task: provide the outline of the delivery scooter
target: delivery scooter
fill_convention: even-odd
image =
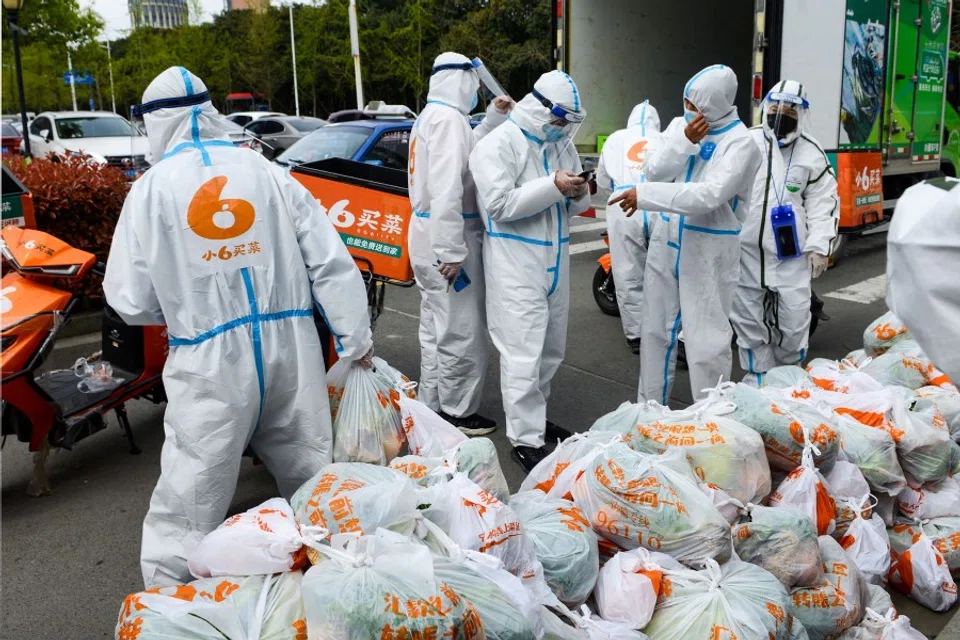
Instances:
[[[105,417],[111,410],[115,412],[132,454],[139,454],[127,415],[125,402],[143,397],[156,404],[166,401],[161,375],[168,351],[166,327],[130,327],[105,304],[99,362],[90,358],[93,371],[104,372],[98,364],[109,363],[113,373],[96,380],[79,376],[73,369],[41,372],[42,365],[51,352],[60,331],[77,308],[79,296],[56,286],[66,280],[76,281],[88,273],[103,274],[104,266],[90,253],[73,248],[55,237],[39,231],[8,226],[0,232],[0,249],[5,269],[0,294],[0,332],[2,339],[0,398],[3,438],[13,435],[35,453],[34,477],[27,491],[33,495],[41,495],[51,490],[43,468],[50,448],[68,449],[81,440],[105,428]]]

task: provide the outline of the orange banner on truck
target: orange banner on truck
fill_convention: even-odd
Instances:
[[[841,230],[856,229],[882,221],[883,213],[882,157],[880,152],[841,152],[836,155],[838,188],[840,200],[840,215],[839,226]]]
[[[407,238],[412,213],[409,199],[405,196],[293,171],[293,176],[311,192],[337,229],[352,256],[361,259],[361,268],[366,267],[365,260],[370,262],[375,276],[408,283],[414,279],[407,248]]]

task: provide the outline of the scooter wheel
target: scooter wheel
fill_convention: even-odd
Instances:
[[[620,316],[620,311],[617,303],[615,287],[612,272],[608,272],[599,264],[593,278],[592,287],[593,295],[597,304],[602,312],[607,315],[614,316]]]

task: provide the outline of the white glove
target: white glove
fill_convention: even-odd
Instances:
[[[559,191],[565,196],[573,198],[579,197],[576,193],[586,186],[586,181],[570,170],[560,170],[556,172],[554,181]]]
[[[463,264],[462,262],[457,262],[453,263],[442,263],[436,266],[443,278],[449,282],[453,282],[456,278]]]
[[[809,261],[811,268],[811,277],[815,279],[819,278],[826,270],[828,266],[828,257],[818,253],[812,252],[808,254]]]
[[[360,366],[364,369],[368,370],[373,367],[374,348],[375,347],[371,346],[367,353],[359,359]]]

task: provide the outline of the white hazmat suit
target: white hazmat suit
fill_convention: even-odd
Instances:
[[[546,409],[551,382],[564,357],[569,305],[569,217],[582,213],[591,206],[588,192],[576,200],[563,196],[554,181],[558,169],[578,173],[583,170],[569,134],[555,142],[547,142],[545,132],[551,125],[551,111],[530,93],[515,106],[510,119],[479,142],[470,158],[486,234],[483,249],[487,291],[487,315],[491,337],[501,357],[501,387],[508,439],[515,446],[541,448],[545,443]],[[572,79],[562,72],[552,71],[540,76],[533,89],[555,104],[581,113],[580,95]]]
[[[186,557],[204,536],[224,521],[235,490],[242,453],[249,444],[276,479],[282,495],[289,499],[298,487],[331,460],[332,434],[321,346],[312,315],[316,303],[331,329],[341,358],[359,359],[372,347],[363,281],[339,236],[309,191],[254,151],[233,147],[200,79],[179,66],[161,73],[143,92],[144,122],[157,163],[131,187],[115,231],[104,282],[106,300],[130,325],[167,325],[171,345],[163,376],[168,402],[164,416],[165,440],[161,455],[161,473],[143,526],[142,569],[146,588],[190,581]]]
[[[811,265],[807,254],[814,253],[827,256],[837,230],[839,207],[837,184],[832,168],[822,148],[806,131],[807,101],[801,84],[795,81],[782,81],[773,87],[763,105],[763,125],[752,128],[750,132],[762,154],[762,163],[754,179],[753,195],[741,235],[740,282],[734,300],[731,319],[738,341],[741,366],[760,384],[764,373],[778,365],[800,365],[806,357],[811,317]],[[771,217],[772,209],[788,204],[793,208],[800,256],[779,260]],[[779,140],[768,123],[768,115],[777,108],[790,105],[784,98],[794,98],[799,102],[790,109],[798,114],[796,131]]]
[[[648,244],[660,212],[639,211],[629,218],[617,205],[606,208],[606,218],[612,268],[618,305],[625,336],[629,342],[641,339],[643,304],[643,283]],[[635,106],[628,119],[626,129],[616,131],[604,142],[597,173],[598,192],[606,197],[644,182],[643,162],[660,131],[660,120],[656,109],[646,101]]]
[[[647,182],[636,186],[637,209],[663,212],[649,244],[644,285],[645,304],[641,350],[641,373],[639,397],[667,404],[676,368],[678,333],[683,326],[693,396],[729,377],[732,364],[730,314],[733,296],[739,277],[739,234],[750,200],[753,181],[761,156],[746,127],[740,122],[734,102],[738,84],[732,69],[716,64],[695,74],[684,87],[684,98],[694,104],[709,124],[709,131],[697,145],[685,137],[685,118],[675,118],[663,133],[652,153],[647,157],[644,170]]]
[[[421,373],[418,390],[419,399],[432,408],[454,417],[469,416],[476,413],[481,401],[487,362],[487,341],[482,249],[484,229],[476,202],[476,191],[467,161],[476,141],[507,118],[491,104],[483,122],[472,131],[468,118],[477,96],[479,81],[469,59],[456,53],[443,53],[436,59],[426,106],[415,123],[411,134],[409,172],[411,205],[414,213],[408,240],[410,256],[421,297],[420,317]],[[437,269],[437,262],[460,264],[472,283],[460,291],[452,289]]]

